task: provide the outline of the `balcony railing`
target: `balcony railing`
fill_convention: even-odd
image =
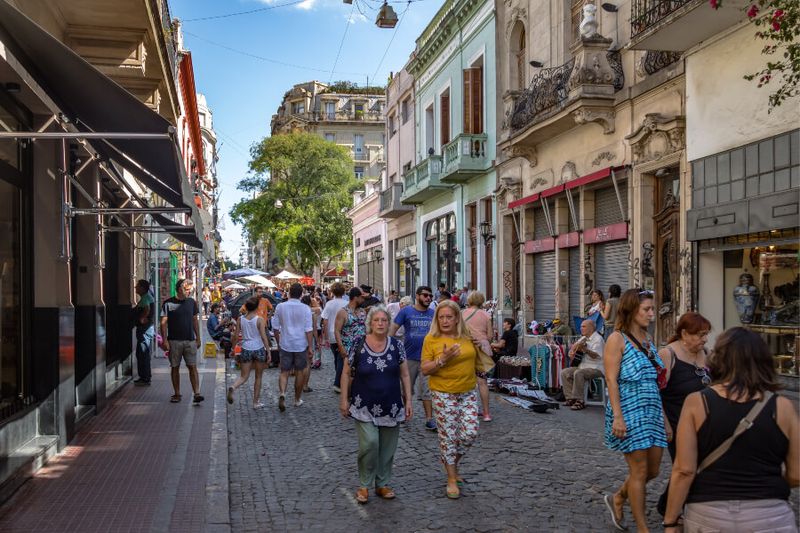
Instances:
[[[574,58],[564,64],[557,67],[543,69],[533,78],[529,87],[523,91],[516,103],[511,120],[511,128],[515,131],[526,127],[535,121],[560,109],[567,101],[569,94],[568,83],[572,74],[575,62]]]
[[[444,167],[442,180],[446,182],[465,182],[475,175],[487,169],[490,165],[486,150],[487,134],[460,134],[451,142],[444,147]]]
[[[408,204],[414,204],[421,203],[449,187],[441,181],[442,166],[442,156],[436,155],[432,155],[408,171],[403,175],[404,183],[404,189],[402,197],[402,202]]]
[[[694,0],[635,0],[632,5],[631,28],[631,37],[634,38],[646,30],[654,26],[664,20],[675,11]]]
[[[379,209],[379,216],[382,218],[396,218],[404,214],[413,210],[413,206],[401,204],[401,200],[403,192],[403,184],[398,182],[390,184],[388,188],[380,192]]]

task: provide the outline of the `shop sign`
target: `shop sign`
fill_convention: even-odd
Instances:
[[[560,235],[557,238],[557,244],[558,248],[569,248],[578,246],[580,243],[580,236],[578,231]]]
[[[551,237],[536,240],[526,241],[524,249],[525,253],[532,254],[544,252],[551,251],[555,249],[555,239]]]
[[[627,239],[628,233],[628,226],[626,222],[622,222],[620,223],[588,229],[584,231],[584,242],[587,244],[594,244],[618,240]]]

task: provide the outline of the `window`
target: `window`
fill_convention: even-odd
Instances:
[[[426,250],[427,255],[428,285],[435,287],[443,282],[450,290],[454,288],[456,284],[457,257],[459,253],[456,247],[456,222],[455,215],[451,213],[428,223],[426,231],[426,239],[427,243]]]
[[[426,151],[426,157],[435,153],[434,144],[434,109],[432,105],[425,109],[425,136],[426,143],[425,147]]]
[[[473,134],[478,134],[483,133],[483,70],[482,65],[463,70],[463,81],[464,85],[463,100],[463,115],[464,133]]]
[[[292,104],[292,113],[295,114],[304,114],[305,112],[305,107],[304,103],[300,102],[296,102]]]
[[[335,142],[335,137],[336,139],[335,133],[325,133],[325,135],[324,136],[326,141]]]
[[[441,94],[440,99],[441,142],[442,147],[450,142],[450,89],[448,88],[445,92]]]
[[[410,162],[408,162],[403,165],[403,174],[405,174],[410,171],[412,167],[412,163]]]
[[[364,167],[362,166],[356,166],[354,169],[354,174],[356,179],[363,179],[364,175]]]
[[[410,117],[410,98],[405,98],[401,103],[401,113],[402,123],[405,124]]]
[[[580,35],[579,28],[582,18],[582,11],[584,3],[584,0],[572,0],[571,15],[571,27],[570,42],[574,42],[578,40]]]
[[[334,120],[336,117],[336,106],[335,102],[326,102],[325,105],[325,109],[326,119],[329,120]]]
[[[388,118],[388,123],[389,137],[391,138],[396,132],[395,116],[391,114]]]
[[[526,70],[526,38],[525,27],[521,21],[517,21],[512,32],[510,43],[511,51],[511,60],[509,64],[511,69],[509,77],[511,88],[522,91],[526,88],[526,80],[525,76]]]
[[[363,119],[364,115],[364,104],[362,103],[357,103],[355,104],[354,105],[354,115],[356,120],[360,120]]]
[[[364,138],[363,134],[354,134],[354,153],[357,157],[364,153]]]

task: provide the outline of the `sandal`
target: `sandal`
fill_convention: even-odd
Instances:
[[[567,406],[571,406],[577,401],[573,399],[568,399],[564,401],[564,405]]]
[[[460,491],[457,480],[453,480],[455,486],[454,489],[451,486],[451,482],[449,479],[446,490],[446,494],[447,498],[452,499],[458,499],[460,496]]]
[[[572,410],[576,411],[585,409],[585,405],[583,401],[577,400],[576,400],[571,407],[571,411]]]
[[[368,489],[363,487],[360,487],[356,492],[355,498],[358,503],[361,504],[366,504],[368,501]]]
[[[177,403],[181,402],[182,398],[180,394],[175,394],[171,396],[170,401],[172,403]]]
[[[375,489],[375,493],[380,497],[387,500],[396,498],[395,492],[389,487],[385,486],[383,487],[379,487]]]
[[[462,487],[468,482],[462,477],[460,476],[456,478],[456,483],[458,487]]]

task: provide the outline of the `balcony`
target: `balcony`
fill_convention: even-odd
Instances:
[[[441,179],[442,167],[442,157],[437,155],[432,155],[411,169],[403,175],[404,183],[404,190],[400,201],[405,204],[419,204],[437,195],[450,187],[446,184],[442,183]]]
[[[483,173],[491,164],[486,155],[487,134],[460,134],[444,147],[444,169],[442,175],[442,181],[448,183],[464,183],[476,175]]]
[[[608,51],[611,40],[596,34],[577,41],[571,48],[573,59],[559,66],[542,69],[532,80],[528,88],[513,97],[509,110],[511,135],[498,146],[511,157],[523,155],[535,165],[535,145],[564,133],[578,125],[594,122],[602,126],[604,133],[609,134],[615,130],[615,93],[624,87],[624,75],[619,51]]]
[[[379,207],[379,218],[397,218],[409,212],[413,211],[413,207],[409,205],[405,205],[401,203],[401,199],[403,191],[403,184],[398,182],[390,184],[388,188],[380,192]]]
[[[725,0],[719,9],[712,8],[708,0],[633,0],[631,10],[631,49],[674,51],[683,52],[736,24],[746,18],[745,8],[752,2],[745,0]]]

